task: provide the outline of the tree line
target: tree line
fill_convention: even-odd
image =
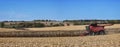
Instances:
[[[105,24],[109,23],[116,24],[120,24],[120,20],[66,20],[60,21],[61,22],[63,22],[58,24],[53,24],[54,22],[60,22],[58,21],[56,20],[34,20],[30,22],[32,22],[32,23],[25,21],[6,21],[0,22],[0,27],[3,28],[28,28],[41,27],[45,27],[47,26],[43,23],[39,23],[42,22],[53,22],[53,23],[50,23],[49,27],[58,26],[64,26],[64,22],[74,23],[72,24],[74,25],[87,25],[91,23],[92,22],[94,22],[105,23],[103,24],[107,23]],[[6,26],[5,22],[16,22],[14,23],[19,22],[23,22],[21,23],[13,24],[7,25]],[[38,23],[35,22],[40,22]]]
[[[120,24],[120,20],[65,20],[62,22],[71,22],[75,24],[73,25],[87,25],[93,22],[95,22],[103,24],[111,23],[114,24]]]

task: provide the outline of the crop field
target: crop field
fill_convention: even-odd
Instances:
[[[111,35],[106,35],[92,36],[88,36],[84,37],[86,36],[80,37],[41,37],[43,38],[39,37],[25,37],[27,38],[21,37],[16,37],[4,38],[0,38],[0,47],[120,47],[120,34],[113,34]]]
[[[25,28],[25,30],[17,29],[1,28],[0,29],[0,37],[58,37],[63,36],[61,37],[65,36],[63,37],[68,36],[72,36],[70,37],[74,36],[78,36],[82,35],[85,31],[85,26],[88,26],[86,25],[81,25],[77,26],[66,26],[56,27],[52,27],[38,28]],[[120,25],[120,24],[116,24],[112,26],[108,26],[104,29],[107,29],[105,30],[107,33],[108,34],[120,33],[120,27],[119,29]]]
[[[120,47],[120,24],[116,24],[112,26],[107,26],[106,29],[108,31],[110,31],[108,32],[113,34],[104,35],[90,36],[77,36],[71,37],[73,36],[69,37],[71,36],[67,37],[0,37],[0,47]],[[73,26],[57,27],[53,27],[37,28],[25,28],[28,30],[20,30],[12,29],[4,28],[0,28],[0,34],[1,34],[0,36],[3,36],[1,35],[6,36],[4,35],[9,36],[16,36],[14,35],[19,36],[19,35],[22,36],[20,35],[35,36],[33,35],[37,36],[35,35],[39,36],[39,34],[46,34],[44,35],[49,34],[44,32],[49,32],[53,31],[55,32],[51,33],[52,35],[56,35],[54,34],[53,33],[57,33],[58,34],[57,32],[60,32],[58,33],[64,35],[63,32],[66,32],[65,34],[67,33],[69,36],[69,32],[70,34],[72,33],[74,35],[79,35],[79,32],[86,29],[85,28],[86,25],[81,25],[79,26]],[[7,35],[6,33],[7,31]],[[68,31],[68,34],[67,32]]]

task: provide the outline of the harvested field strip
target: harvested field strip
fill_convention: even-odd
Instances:
[[[14,38],[0,38],[0,47],[120,47],[120,34],[114,34],[112,35],[107,35],[93,36],[79,37],[50,37],[38,38],[40,37],[36,38],[37,37],[29,38],[23,38],[25,37],[20,38],[14,37],[16,38],[12,37]]]

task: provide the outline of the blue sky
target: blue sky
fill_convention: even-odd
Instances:
[[[43,19],[59,20],[71,20],[75,19],[73,20],[82,19],[120,19],[120,1],[118,0],[0,0],[0,21],[9,20],[28,20]]]

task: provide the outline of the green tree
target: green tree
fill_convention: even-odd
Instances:
[[[34,27],[44,27],[46,26],[42,23],[34,23]]]
[[[4,26],[4,22],[0,22],[0,27],[3,28]]]
[[[52,26],[61,26],[59,24],[55,24]]]

